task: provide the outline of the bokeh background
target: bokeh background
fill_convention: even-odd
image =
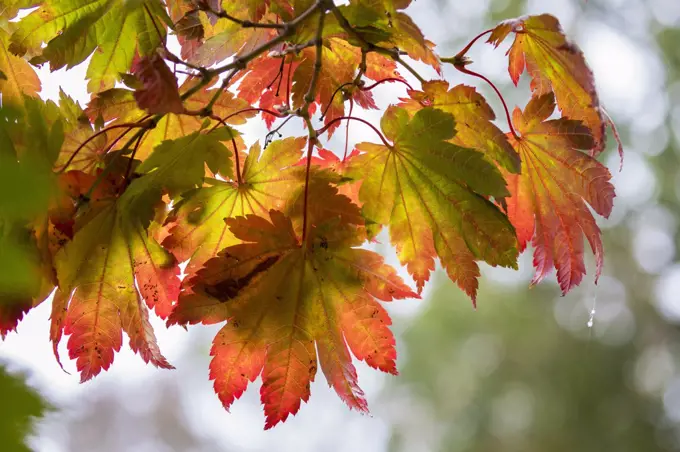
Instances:
[[[581,46],[596,76],[602,101],[617,124],[626,150],[623,172],[612,140],[604,160],[613,173],[618,195],[611,218],[600,222],[604,235],[606,255],[604,273],[596,287],[590,273],[581,286],[562,298],[554,279],[530,290],[531,253],[523,254],[518,272],[484,268],[477,310],[439,270],[421,300],[405,300],[388,305],[397,335],[400,377],[385,376],[359,364],[359,381],[367,395],[372,416],[363,416],[347,409],[319,375],[312,388],[312,397],[297,416],[265,433],[257,382],[228,413],[223,410],[208,380],[209,344],[218,327],[166,328],[156,322],[161,349],[178,370],[161,371],[148,366],[126,349],[116,357],[112,370],[81,386],[76,375],[64,373],[54,360],[48,338],[49,304],[36,308],[0,346],[0,450],[3,445],[2,415],[22,407],[28,414],[52,406],[34,426],[28,441],[30,449],[49,452],[126,451],[144,452],[189,451],[475,451],[582,451],[607,452],[680,450],[680,263],[676,254],[680,236],[680,0],[416,0],[408,11],[444,56],[453,55],[474,36],[501,20],[527,13],[550,12],[559,18],[568,34]],[[470,53],[476,69],[496,82],[510,104],[525,105],[529,91],[525,78],[516,90],[508,78],[504,51],[479,42]],[[68,73],[41,71],[44,98],[57,99],[59,88],[85,104],[84,65]],[[478,86],[500,114],[500,107],[489,88],[447,69],[446,80]],[[402,86],[383,86],[377,94],[384,106],[404,95]],[[263,138],[266,132],[262,124],[253,124],[244,131],[251,142]],[[23,378],[44,400],[20,388],[4,372]],[[366,131],[354,125],[349,134],[352,142],[373,139]],[[387,240],[376,247],[396,264]],[[379,114],[368,113],[364,116],[377,121]]]

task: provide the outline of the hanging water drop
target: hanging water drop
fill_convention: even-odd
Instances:
[[[590,312],[589,321],[588,319],[587,326],[589,328],[593,328],[594,318],[596,311],[594,307]]]

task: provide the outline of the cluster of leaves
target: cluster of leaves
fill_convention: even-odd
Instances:
[[[606,116],[598,101],[591,72],[578,48],[566,40],[555,17],[544,15],[508,21],[480,35],[456,56],[441,59],[405,11],[411,0],[353,0],[339,7],[330,0],[129,0],[8,0],[0,17],[0,90],[2,94],[0,140],[0,334],[15,329],[24,314],[53,293],[50,335],[56,355],[62,335],[84,382],[110,366],[126,332],[133,350],[154,366],[170,368],[157,343],[148,317],[151,309],[169,325],[225,323],[213,341],[210,377],[226,409],[260,375],[267,429],[295,413],[306,400],[319,364],[328,382],[351,408],[367,411],[351,355],[382,371],[396,374],[396,352],[389,317],[380,302],[418,296],[439,259],[450,278],[476,303],[480,262],[514,268],[527,243],[533,244],[537,283],[554,267],[563,293],[578,284],[585,273],[583,234],[596,255],[598,275],[602,265],[601,235],[589,208],[606,217],[611,211],[614,194],[609,171],[594,158],[605,149]],[[468,48],[485,35],[495,47],[512,34],[508,68],[515,84],[525,69],[531,78],[532,99],[523,110],[506,111],[508,133],[502,132],[488,103],[473,87],[425,79],[408,63],[417,60],[440,74],[442,63],[452,64],[459,72],[491,81],[469,69]],[[81,64],[89,57],[86,83],[92,99],[84,109],[62,92],[58,105],[38,99],[41,87],[32,65],[49,64],[52,70]],[[341,123],[362,122],[374,130],[378,143],[363,142],[341,156],[323,146]],[[378,109],[371,90],[384,82],[405,85],[407,94],[385,110],[379,128],[351,114],[355,108]],[[384,227],[415,284],[414,292],[377,253],[360,248]],[[256,117],[262,117],[271,131],[264,143],[246,147],[237,127]],[[308,136],[283,138],[280,130],[291,119],[306,126]],[[180,40],[180,56],[165,47],[169,34]],[[416,90],[397,71],[405,71],[421,85]],[[17,202],[16,185],[30,190]],[[20,8],[35,8],[16,21]],[[181,262],[187,263],[185,278],[179,279]]]

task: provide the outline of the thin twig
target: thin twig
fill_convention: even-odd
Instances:
[[[279,44],[283,42],[288,38],[293,35],[297,26],[303,22],[315,12],[321,8],[323,0],[318,0],[299,16],[289,22],[281,25],[281,34],[267,42],[262,44],[255,49],[248,53],[235,58],[232,62],[223,66],[214,69],[211,72],[215,74],[219,74],[235,68],[244,69],[248,62]]]
[[[305,109],[316,99],[316,87],[322,67],[323,59],[323,38],[322,40],[324,26],[325,14],[325,10],[319,10],[319,16],[317,30],[315,41],[316,50],[314,68],[308,89],[304,97],[305,105]]]
[[[306,48],[315,46],[315,40],[311,39],[305,43],[288,46],[286,48],[279,51],[273,51],[269,53],[269,56],[273,58],[284,57],[290,54],[297,54],[301,51]]]
[[[270,23],[265,23],[255,22],[248,20],[240,19],[235,17],[224,11],[217,11],[210,6],[206,1],[200,1],[198,4],[199,9],[210,13],[220,18],[223,18],[231,21],[239,25],[244,28],[255,28],[278,29],[284,29],[286,24]]]
[[[273,136],[277,134],[281,137],[283,136],[279,133],[279,132],[288,121],[294,117],[295,116],[288,116],[281,124],[266,134],[264,147],[266,148],[273,140]]]
[[[359,32],[355,30],[336,5],[332,2],[329,3],[329,8],[336,18],[338,23],[349,35],[353,37],[361,43],[363,49],[367,52],[374,52],[385,55],[390,57],[400,64],[416,78],[421,84],[425,83],[425,79],[413,68],[401,58],[399,50],[395,49],[390,49],[378,46],[366,40]]]
[[[306,248],[307,229],[308,219],[308,208],[309,186],[312,154],[318,135],[311,122],[309,111],[309,107],[316,97],[316,86],[322,66],[323,52],[323,32],[327,4],[333,5],[332,1],[326,2],[319,8],[319,16],[315,39],[316,53],[316,57],[314,65],[314,70],[309,87],[304,97],[304,105],[300,108],[300,113],[307,125],[309,137],[307,155],[305,178],[303,208],[303,228],[301,245]],[[317,1],[320,6],[322,0]]]

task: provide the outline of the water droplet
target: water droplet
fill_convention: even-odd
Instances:
[[[592,328],[594,323],[594,317],[596,313],[596,311],[594,307],[590,312],[589,321],[588,319],[587,326],[588,328]]]

